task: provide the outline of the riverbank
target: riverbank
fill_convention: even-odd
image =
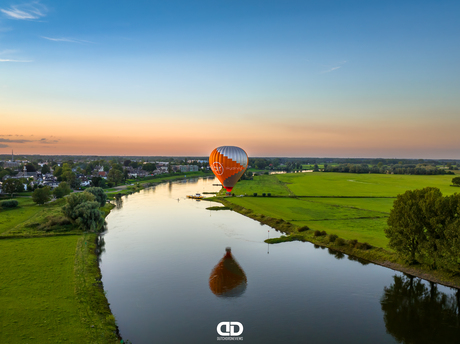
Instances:
[[[371,263],[379,265],[417,277],[436,283],[455,288],[460,289],[460,276],[453,276],[447,272],[439,271],[434,271],[422,266],[409,266],[399,259],[396,253],[390,251],[380,247],[375,247],[366,243],[355,240],[347,240],[331,235],[324,231],[321,232],[310,229],[306,226],[299,227],[281,218],[277,218],[254,212],[252,210],[233,203],[234,197],[214,197],[210,200],[221,203],[224,207],[265,224],[285,234],[279,238],[269,239],[264,241],[270,244],[275,244],[284,242],[295,241],[309,242],[319,246],[355,257],[364,264]]]
[[[129,195],[139,191],[147,187],[155,186],[167,182],[188,179],[204,177],[213,176],[213,172],[190,172],[183,174],[166,174],[148,177],[138,179],[134,180],[130,180],[132,185],[126,185],[121,188],[123,186],[119,186],[120,190],[107,192],[108,199],[114,199],[125,195]]]
[[[20,208],[4,210],[0,212],[0,254],[0,261],[8,263],[0,265],[0,273],[2,280],[0,287],[0,303],[2,307],[0,314],[0,322],[3,326],[0,335],[0,342],[54,342],[115,343],[119,342],[115,320],[111,312],[102,286],[98,260],[98,233],[85,233],[63,219],[60,210],[65,200],[58,200],[39,207],[26,198],[20,200]],[[107,203],[101,210],[107,215],[114,206]]]

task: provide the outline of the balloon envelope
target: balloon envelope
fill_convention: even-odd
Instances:
[[[244,173],[248,165],[248,157],[245,151],[239,147],[231,146],[222,146],[213,150],[209,158],[210,168],[228,192],[231,192],[234,186]]]

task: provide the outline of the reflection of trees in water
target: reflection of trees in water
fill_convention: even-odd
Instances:
[[[387,332],[393,336],[398,342],[407,344],[412,343],[460,343],[460,291],[458,290],[450,296],[438,291],[436,283],[430,283],[430,289],[420,279],[405,275],[402,276],[394,275],[394,283],[390,286],[384,288],[384,293],[380,301],[382,310],[384,313],[384,319]]]
[[[121,209],[123,206],[123,199],[121,195],[116,195],[115,198],[115,203],[116,209]]]
[[[105,241],[103,236],[98,236],[96,240],[96,245],[95,252],[98,259],[98,262],[101,263],[101,256],[104,251],[105,253]]]
[[[344,258],[345,256],[342,252],[338,251],[328,248],[328,252],[329,254],[334,256],[335,258],[339,260]]]

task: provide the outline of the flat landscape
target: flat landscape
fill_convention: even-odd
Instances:
[[[429,186],[439,188],[445,196],[460,191],[451,185],[452,175],[431,175],[427,176],[409,175],[338,173],[317,173],[297,173],[255,176],[253,180],[244,180],[239,182],[232,191],[237,195],[244,194],[251,196],[256,192],[258,197],[242,197],[228,198],[232,203],[251,210],[255,213],[285,220],[299,227],[306,225],[313,230],[325,231],[329,234],[335,234],[342,238],[349,240],[356,240],[389,250],[388,241],[384,233],[387,218],[397,195],[403,193],[407,190],[419,189]],[[260,197],[264,193],[270,193],[272,197]],[[275,197],[273,196],[292,196],[290,197]]]

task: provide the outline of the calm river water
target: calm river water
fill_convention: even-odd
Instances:
[[[219,204],[185,199],[186,195],[206,191],[219,191],[215,180],[209,178],[162,184],[121,199],[107,219],[108,229],[104,236],[105,246],[101,258],[101,267],[104,285],[111,309],[117,320],[121,335],[133,343],[218,343],[223,338],[241,339],[249,343],[460,343],[459,311],[460,295],[456,290],[433,284],[376,265],[360,262],[340,253],[318,248],[309,243],[294,242],[271,245],[262,242],[267,238],[281,235],[269,227],[232,211],[209,211],[204,208]],[[240,322],[244,331],[236,337],[221,337],[216,331],[220,322]],[[222,326],[221,331],[227,334],[229,328]],[[234,325],[233,330],[238,333],[241,327]],[[231,247],[231,252],[226,253],[226,247]]]

